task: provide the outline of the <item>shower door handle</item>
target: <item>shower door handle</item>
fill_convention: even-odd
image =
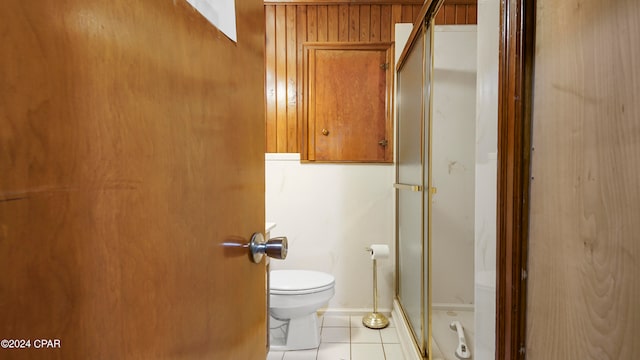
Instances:
[[[254,233],[248,245],[251,259],[254,263],[260,263],[264,255],[266,255],[272,258],[284,260],[286,258],[288,250],[288,242],[286,237],[278,237],[272,238],[267,241],[266,242],[262,233]]]
[[[422,191],[422,186],[418,185],[405,184],[399,183],[394,183],[393,186],[395,189],[402,190],[407,190],[415,192],[419,192]]]

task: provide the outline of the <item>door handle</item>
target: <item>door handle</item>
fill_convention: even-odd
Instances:
[[[265,241],[263,234],[258,232],[253,234],[248,245],[251,259],[254,263],[260,263],[264,255],[266,255],[272,258],[284,260],[286,258],[288,249],[288,242],[286,237],[278,237],[272,238],[267,241]]]
[[[418,192],[422,191],[422,186],[417,185],[403,184],[399,183],[395,183],[394,185],[393,183],[393,187],[400,190],[409,190],[414,192]]]

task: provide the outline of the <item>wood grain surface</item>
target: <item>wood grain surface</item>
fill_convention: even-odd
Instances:
[[[0,2],[0,192],[0,339],[60,339],[61,348],[16,350],[0,349],[1,359],[264,359],[266,355],[266,295],[264,266],[249,263],[247,252],[224,248],[224,242],[242,243],[255,231],[264,231],[264,30],[262,1],[237,1],[238,43],[232,42],[185,2],[61,0],[56,2],[7,0]]]
[[[640,241],[640,52],[640,3],[634,0],[605,1],[545,1],[537,1],[537,17],[533,123],[533,138],[529,272],[527,311],[527,359],[636,359],[640,353]]]
[[[402,22],[413,22],[418,15],[421,5],[407,4],[335,4],[321,5],[265,4],[266,48],[266,85],[266,152],[305,152],[302,140],[304,126],[303,93],[303,77],[304,59],[302,48],[304,42],[371,43],[394,41],[395,24]]]

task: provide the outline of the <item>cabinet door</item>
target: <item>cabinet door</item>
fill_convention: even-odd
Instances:
[[[390,88],[392,71],[390,69],[390,44],[326,45],[306,44],[307,91],[306,106],[307,112],[306,143],[306,160],[315,161],[344,162],[392,162],[392,155],[390,109]]]

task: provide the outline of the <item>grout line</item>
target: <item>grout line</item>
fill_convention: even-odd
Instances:
[[[386,350],[383,343],[381,343],[381,347],[382,345],[384,359],[387,360],[387,357]],[[381,340],[382,342],[382,339]]]

